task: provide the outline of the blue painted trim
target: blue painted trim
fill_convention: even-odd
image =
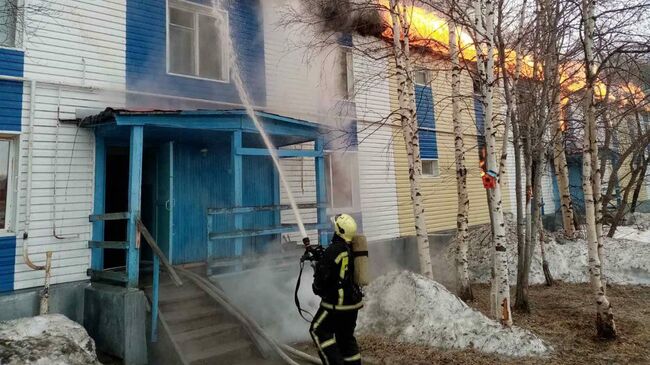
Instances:
[[[319,157],[323,156],[323,152],[307,150],[276,150],[277,156],[280,157],[301,157],[312,158]],[[270,152],[266,149],[262,148],[239,148],[234,152],[239,155],[258,156],[270,156]]]
[[[235,131],[232,135],[232,161],[233,183],[233,206],[243,206],[243,157],[235,152],[242,149],[242,131]],[[235,249],[234,256],[242,256],[243,252],[243,239],[239,237],[235,239]],[[243,216],[240,214],[236,214],[234,218],[234,226],[235,230],[243,230]]]
[[[0,237],[0,293],[14,291],[15,262],[16,258],[16,236],[7,236],[5,237]]]
[[[0,80],[0,130],[19,132],[21,131],[21,125],[23,105],[23,82],[19,81]],[[16,77],[24,77],[24,52],[19,50],[3,48],[0,48],[0,75]]]
[[[143,157],[143,126],[134,126],[131,128],[130,143],[129,176],[129,194],[128,205],[130,216],[127,231],[127,236],[129,244],[127,259],[128,286],[133,288],[137,287],[139,278],[139,262],[140,250],[136,247],[137,233],[136,223],[140,216],[141,206],[142,169]]]
[[[105,214],[105,208],[106,172],[106,147],[104,138],[95,134],[95,165],[94,200],[93,215]],[[96,271],[103,271],[104,251],[102,248],[93,248],[91,251],[91,268]],[[105,224],[104,220],[98,220],[93,222],[93,226],[92,241],[103,241]]]
[[[170,207],[169,232],[169,257],[168,259],[170,263],[173,263],[174,255],[173,256],[174,250],[174,211],[175,200],[174,193],[174,140],[169,142],[170,176],[169,175],[170,183],[169,191]]]
[[[153,283],[152,306],[151,335],[151,342],[157,342],[158,319],[159,299],[159,286],[160,264],[160,260],[158,256],[154,252],[153,257]]]
[[[416,109],[416,114],[418,122],[418,127],[423,128],[418,131],[418,135],[420,144],[421,159],[438,159],[437,138],[435,130],[435,114],[432,90],[430,86],[415,85]]]
[[[325,161],[323,155],[315,158],[315,169],[316,187],[317,203],[319,207],[317,209],[317,221],[319,225],[324,225],[327,221],[327,208],[324,207],[327,203],[327,194],[325,166]],[[315,142],[315,150],[322,153],[324,148],[324,141],[323,137],[318,137]],[[328,241],[326,232],[322,229],[319,232],[319,244],[326,245]]]

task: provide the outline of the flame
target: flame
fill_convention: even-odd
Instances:
[[[446,19],[425,8],[412,5],[402,5],[409,28],[409,40],[410,44],[431,49],[433,52],[444,55],[448,54],[449,35],[449,24]],[[582,91],[587,85],[583,62],[569,61],[560,66],[560,80],[563,91],[571,93]],[[459,27],[456,29],[460,57],[471,62],[477,62],[477,53],[471,36]],[[521,56],[521,76],[531,79],[535,76],[535,67],[537,67],[537,78],[542,78],[541,65],[536,63],[531,55]],[[638,102],[646,97],[643,91],[636,85],[629,83],[625,89],[632,99],[624,97],[620,99]],[[514,73],[516,64],[517,55],[514,50],[505,49],[505,67],[508,72]],[[382,15],[387,25],[382,36],[388,39],[393,38],[391,13],[383,10]],[[598,79],[594,84],[594,93],[596,98],[603,99],[607,94],[606,85]],[[389,0],[378,0],[381,5],[388,9],[390,8]],[[561,103],[568,103],[568,98],[563,98]],[[495,57],[499,56],[495,52]]]

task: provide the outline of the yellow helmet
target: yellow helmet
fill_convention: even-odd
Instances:
[[[331,218],[334,226],[335,233],[349,243],[353,240],[357,232],[357,226],[356,222],[353,217],[347,214],[339,214]]]

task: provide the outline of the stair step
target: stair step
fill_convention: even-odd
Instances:
[[[169,312],[186,311],[191,311],[195,310],[200,307],[213,307],[218,308],[214,301],[210,300],[210,298],[206,296],[202,296],[196,297],[189,298],[183,301],[161,301],[160,306],[161,310]]]
[[[184,302],[202,297],[206,297],[204,292],[195,287],[179,287],[181,288],[176,288],[164,290],[161,290],[159,294],[159,299],[161,303],[171,303]]]
[[[192,320],[200,318],[212,317],[216,317],[221,311],[217,306],[213,304],[214,305],[203,305],[195,307],[189,307],[189,310],[185,308],[174,308],[168,311],[166,310],[164,311],[165,315],[165,320],[171,324]]]
[[[235,323],[219,323],[207,327],[199,328],[184,332],[174,336],[175,340],[179,343],[183,343],[197,339],[204,338],[213,338],[225,335],[228,336],[232,336],[233,334],[241,332],[241,329],[239,325]]]
[[[249,357],[255,352],[253,346],[249,341],[241,340],[234,341],[225,343],[216,343],[211,346],[203,346],[199,347],[187,346],[182,346],[185,356],[191,365],[231,364]]]

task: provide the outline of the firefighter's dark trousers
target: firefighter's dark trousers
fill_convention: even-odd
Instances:
[[[358,309],[345,311],[338,311],[325,309],[320,307],[315,316],[310,327],[310,334],[315,344],[318,349],[319,355],[324,365],[361,365],[361,357],[356,339],[354,335],[356,324]]]

